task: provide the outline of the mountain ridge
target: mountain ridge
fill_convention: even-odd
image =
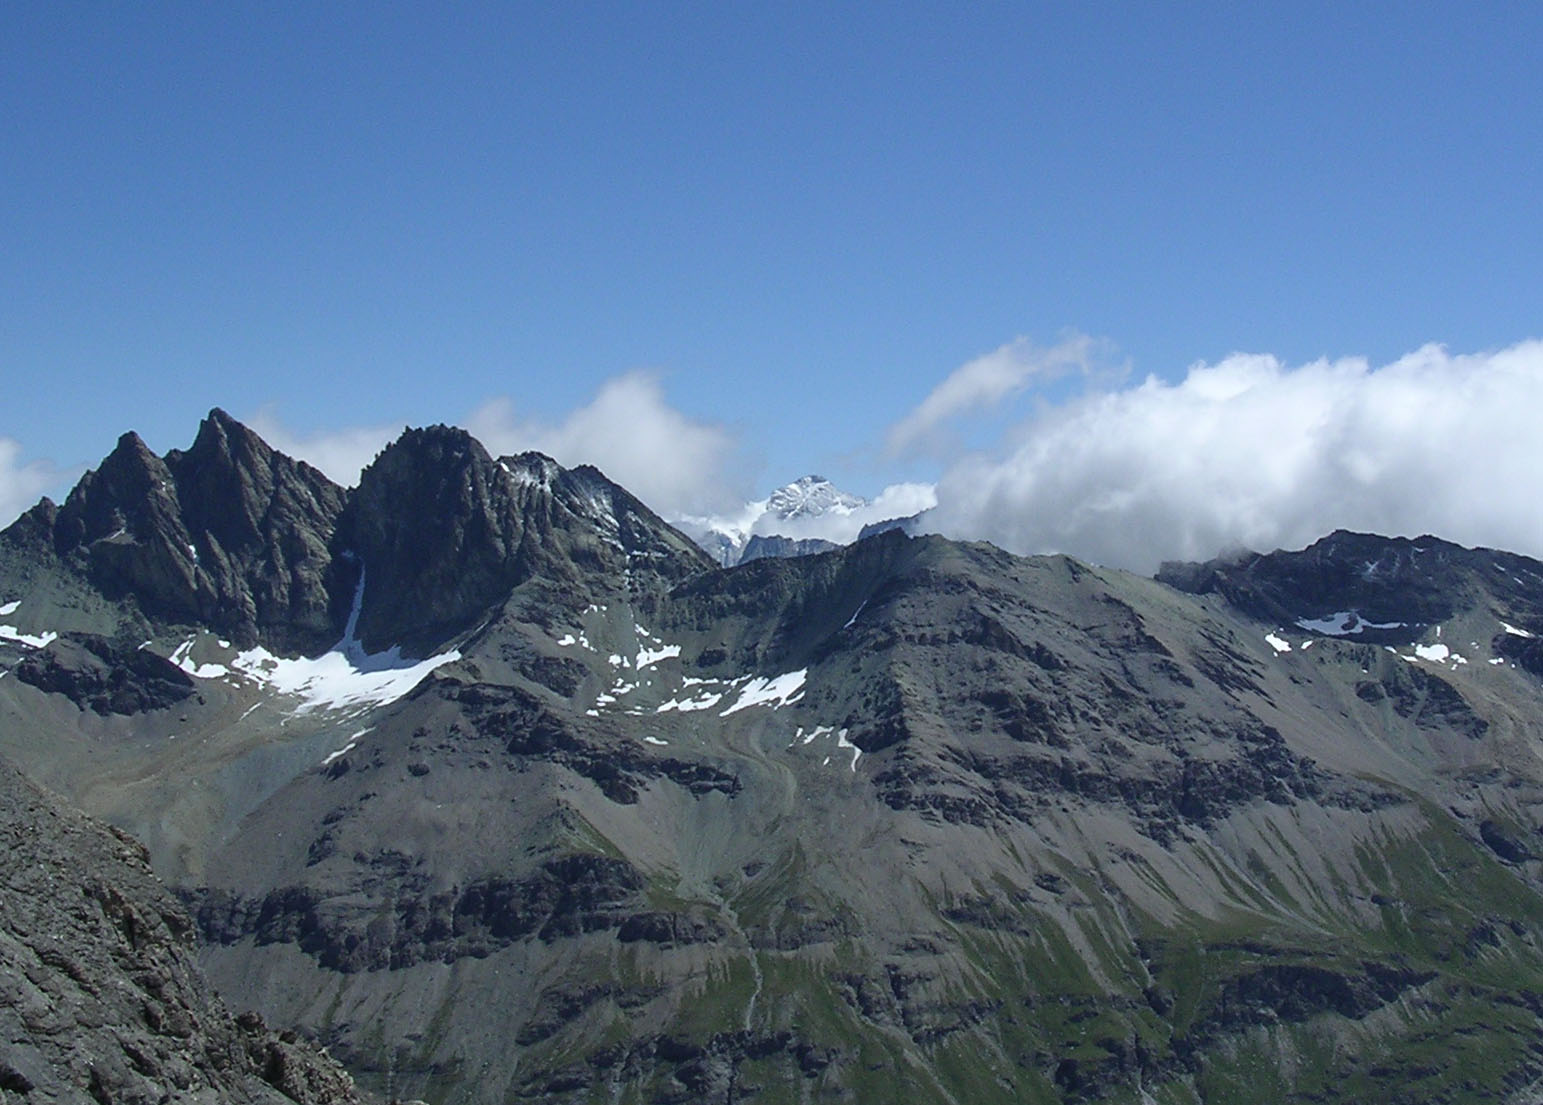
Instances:
[[[1521,1101],[1542,1076],[1543,765],[1537,739],[1543,564],[1497,551],[1339,531],[1301,552],[1239,555],[1141,578],[1059,556],[1018,558],[992,546],[890,532],[815,555],[718,568],[685,537],[592,469],[566,470],[536,453],[495,459],[460,430],[409,431],[370,466],[325,539],[330,652],[282,655],[286,632],[258,625],[251,647],[157,597],[113,596],[85,557],[38,551],[59,527],[42,504],[0,536],[0,752],[140,837],[197,920],[204,964],[221,990],[328,1044],[362,1082],[440,1100],[819,1100],[1215,1102],[1279,1098]],[[107,524],[144,502],[152,553],[223,531],[218,519],[188,528],[188,509],[130,440],[128,491],[83,493]]]

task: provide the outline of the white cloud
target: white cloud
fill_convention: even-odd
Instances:
[[[502,397],[485,403],[470,416],[466,428],[497,456],[533,450],[548,454],[566,467],[591,463],[665,517],[712,513],[743,500],[734,491],[740,480],[740,453],[737,439],[724,427],[696,420],[669,405],[656,377],[638,371],[608,380],[589,404],[574,411],[555,425],[520,418],[511,400]]]
[[[37,460],[21,463],[22,446],[13,439],[0,437],[0,528],[10,525],[20,514],[31,507],[46,493],[58,498],[68,491],[69,481],[79,474],[79,470],[62,470],[49,461]]]
[[[891,455],[919,451],[932,443],[941,424],[973,410],[992,407],[1025,389],[1031,382],[1051,380],[1072,372],[1091,374],[1105,343],[1078,333],[1049,348],[1042,348],[1021,337],[962,365],[937,386],[913,412],[889,429],[885,447]]]
[[[1529,341],[1497,352],[1455,356],[1432,344],[1380,368],[1357,358],[1291,367],[1270,356],[1233,355],[1214,365],[1197,364],[1176,384],[1150,377],[1140,385],[1043,409],[1013,431],[1000,453],[968,455],[951,466],[937,485],[938,507],[928,518],[928,529],[958,537],[983,538],[1020,553],[1062,551],[1102,563],[1150,573],[1164,559],[1204,559],[1236,544],[1262,550],[1305,545],[1338,527],[1414,536],[1427,532],[1466,544],[1485,544],[1543,557],[1543,514],[1536,505],[1543,469],[1543,341]]]
[[[400,434],[401,427],[357,427],[307,434],[297,434],[289,430],[279,421],[276,409],[270,405],[245,420],[245,424],[277,451],[309,463],[319,469],[335,482],[349,487],[356,486],[361,472],[383,448]]]

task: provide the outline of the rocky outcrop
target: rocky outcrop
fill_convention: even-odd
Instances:
[[[357,894],[326,896],[312,887],[290,886],[251,900],[220,891],[189,892],[187,899],[203,938],[213,944],[233,944],[250,937],[259,945],[290,942],[328,969],[345,973],[402,968],[421,962],[451,963],[466,957],[481,958],[528,936],[547,942],[595,931],[615,929],[623,942],[645,940],[658,944],[701,942],[716,932],[710,924],[639,909],[640,876],[626,862],[594,855],[572,854],[546,861],[529,878],[484,878],[464,886],[435,890],[421,873],[403,872],[394,876],[388,924],[374,907],[363,907]],[[378,861],[389,868],[393,859],[387,854]]]
[[[172,706],[196,695],[194,680],[175,665],[150,650],[126,646],[96,635],[74,634],[60,638],[22,659],[13,670],[16,678],[47,693],[62,694],[80,707],[104,716],[111,714],[129,715]]]
[[[96,627],[109,634],[125,624],[205,628],[243,647],[259,643],[280,654],[316,654],[340,640],[356,598],[364,599],[356,631],[370,652],[401,645],[408,654],[422,654],[471,629],[519,585],[536,577],[570,593],[609,592],[622,580],[637,595],[653,593],[713,566],[703,552],[623,489],[589,466],[567,470],[535,452],[496,461],[467,432],[442,426],[406,431],[363,473],[358,489],[348,492],[308,465],[281,454],[218,408],[202,422],[192,447],[157,457],[135,433],[126,433],[99,466],[83,476],[61,507],[44,500],[0,535],[0,562],[18,579],[35,573],[44,561],[59,563],[133,616]]]
[[[218,409],[205,419],[191,449],[166,455],[202,571],[210,578],[217,600],[205,619],[212,627],[229,626],[237,640],[261,638],[283,650],[307,651],[331,643],[337,637],[339,602],[329,590],[330,553],[327,545],[348,493],[313,467],[275,452],[256,434]]]
[[[0,1100],[22,1102],[58,1100],[147,1105],[164,1102],[301,1103],[305,1105],[348,1105],[359,1100],[348,1075],[327,1057],[292,1034],[275,1034],[255,1016],[232,1018],[204,978],[195,958],[191,918],[150,872],[143,849],[130,838],[83,818],[0,762],[0,836],[7,862],[0,866],[0,1058]]]

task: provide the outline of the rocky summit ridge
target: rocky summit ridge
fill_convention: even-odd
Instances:
[[[0,754],[136,837],[190,915],[204,969],[231,1002],[326,1046],[366,1088],[436,1101],[1004,1102],[1536,1101],[1543,1074],[1543,662],[1543,564],[1504,552],[1340,531],[1305,549],[1166,566],[1157,579],[893,530],[817,555],[761,559],[725,570],[604,475],[532,454],[495,459],[461,430],[408,430],[346,491],[269,451],[216,411],[200,430],[206,466],[126,440],[58,509],[44,502],[0,536]]]

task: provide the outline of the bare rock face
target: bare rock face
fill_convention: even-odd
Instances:
[[[253,1014],[234,1020],[206,981],[195,957],[191,920],[149,870],[145,852],[133,839],[74,812],[24,778],[8,764],[0,763],[0,837],[6,859],[0,874],[0,1101],[93,1100],[134,1105],[167,1102],[301,1102],[307,1105],[343,1105],[360,1101],[346,1072],[298,1037],[274,1034]]]
[[[1440,623],[1489,596],[1503,600],[1517,617],[1530,622],[1543,614],[1537,607],[1536,564],[1524,557],[1488,549],[1467,549],[1436,537],[1397,538],[1340,530],[1297,552],[1244,553],[1199,564],[1165,564],[1157,575],[1164,583],[1195,594],[1219,593],[1236,607],[1259,618],[1288,624],[1340,614],[1342,624],[1324,627],[1324,632],[1377,642],[1405,639],[1409,632]]]
[[[130,600],[150,619],[203,625],[244,645],[262,641],[285,651],[320,648],[336,639],[334,604],[328,589],[330,558],[328,544],[345,492],[315,469],[277,453],[221,410],[207,416],[191,449],[157,457],[136,434],[127,433],[99,467],[82,478],[51,522],[54,553],[83,572],[106,596]],[[49,522],[46,512],[34,511],[10,539],[18,542]]]
[[[747,563],[755,560],[773,557],[787,558],[812,555],[833,550],[838,547],[835,543],[819,538],[796,539],[777,535],[758,535],[751,536],[737,563]]]
[[[439,426],[407,431],[367,468],[339,523],[332,547],[340,559],[363,568],[366,584],[358,632],[367,649],[377,650],[404,643],[419,652],[469,624],[523,583],[539,575],[547,584],[573,592],[625,578],[637,589],[656,588],[712,567],[705,554],[641,503],[590,466],[567,470],[537,453],[495,460],[466,431]]]
[[[211,578],[218,601],[205,620],[212,625],[228,625],[238,639],[259,635],[281,647],[330,643],[335,637],[335,604],[327,587],[331,556],[327,544],[347,493],[313,467],[275,452],[256,434],[217,409],[204,420],[191,450],[167,454],[166,462],[175,479],[184,515],[203,569]]]

